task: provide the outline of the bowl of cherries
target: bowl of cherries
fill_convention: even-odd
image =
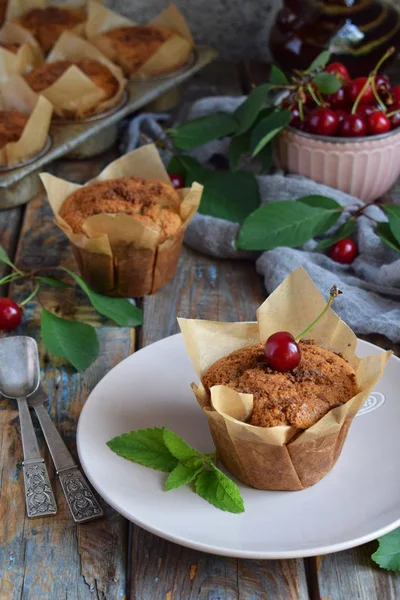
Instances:
[[[337,62],[326,65],[317,75],[323,79],[325,73],[335,76],[339,82],[334,93],[323,94],[307,76],[291,78],[300,85],[292,87],[279,106],[292,112],[292,118],[288,126],[279,135],[275,144],[275,156],[277,164],[287,172],[302,175],[355,196],[367,203],[376,200],[391,188],[400,174],[400,85],[393,85],[388,77],[379,73],[380,66],[392,52],[392,48],[382,58],[370,74],[352,79],[344,65]]]

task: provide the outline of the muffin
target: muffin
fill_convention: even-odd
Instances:
[[[154,293],[162,287],[174,276],[186,228],[197,209],[201,199],[202,187],[194,182],[189,189],[174,189],[156,148],[152,143],[126,154],[107,166],[97,178],[83,186],[75,185],[46,173],[40,174],[58,225],[69,237],[82,276],[91,287],[102,294],[124,297],[136,297]]]
[[[91,216],[101,214],[124,214],[157,232],[159,244],[163,242],[168,238],[175,235],[182,224],[181,218],[179,213],[180,201],[178,194],[172,187],[160,181],[148,181],[134,177],[123,177],[94,183],[79,189],[66,199],[59,214],[71,228],[75,234],[84,232],[85,221]],[[166,203],[169,208],[163,208]]]
[[[269,367],[265,358],[264,345],[260,343],[242,348],[215,362],[205,373],[202,380],[206,390],[216,385],[224,385],[239,392],[253,395],[253,411],[247,423],[260,427],[290,426],[300,429],[307,429],[313,425],[333,408],[340,406],[357,394],[357,388],[354,369],[342,357],[319,346],[309,339],[299,343],[302,357],[300,364],[296,369],[287,373],[280,373]]]
[[[45,53],[47,54],[55,44],[60,36],[64,31],[73,29],[86,21],[86,11],[82,8],[64,8],[53,6],[49,6],[45,8],[33,8],[18,18],[15,22],[31,32],[34,36]]]
[[[151,25],[142,25],[140,26],[128,26],[116,28],[106,32],[101,37],[93,41],[101,47],[107,48],[106,54],[122,68],[125,74],[129,76],[135,74],[160,48],[163,44],[175,34],[170,30],[164,28]],[[169,64],[167,68],[161,68],[154,71],[153,75],[158,75],[167,72],[177,70],[186,63],[189,57],[190,52],[189,50],[187,56],[182,57],[178,57],[175,63]]]
[[[7,144],[11,142],[15,142],[20,139],[21,136],[29,118],[29,115],[15,110],[0,110],[0,148],[3,148]]]
[[[103,93],[103,99],[107,100],[113,97],[117,93],[119,86],[118,81],[106,66],[95,60],[85,58],[75,61],[62,60],[43,64],[24,77],[33,91],[37,93],[41,93],[52,85],[66,72],[68,68],[74,65],[80,69]]]
[[[302,490],[320,481],[334,466],[339,457],[353,419],[379,381],[391,353],[385,352],[363,358],[356,356],[357,337],[351,330],[326,304],[325,300],[304,270],[300,267],[288,276],[257,310],[257,322],[222,323],[192,319],[178,319],[186,348],[200,381],[199,385],[192,383],[192,390],[207,419],[218,457],[230,472],[251,487],[266,490]],[[300,343],[301,361],[291,371],[277,372],[269,366],[264,350],[265,341],[278,332],[288,332],[295,338],[302,335]]]

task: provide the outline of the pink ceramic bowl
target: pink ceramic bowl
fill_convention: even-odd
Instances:
[[[286,127],[280,134],[275,143],[274,154],[278,166],[290,173],[308,177],[318,182],[343,191],[359,198],[366,203],[370,203],[381,196],[393,186],[400,174],[400,128],[381,135],[368,137],[350,138],[322,137],[300,131],[291,127]]]

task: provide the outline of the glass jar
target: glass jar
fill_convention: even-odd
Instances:
[[[332,53],[332,61],[342,61],[349,70],[352,77],[368,74],[390,46],[400,47],[400,13],[395,7],[379,0],[284,0],[284,7],[278,12],[275,24],[271,31],[269,43],[274,61],[286,70],[299,69],[306,69],[320,52],[327,49]]]

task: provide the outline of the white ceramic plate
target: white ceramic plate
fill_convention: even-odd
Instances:
[[[117,435],[131,430],[157,426],[170,428],[200,451],[213,451],[213,445],[206,420],[189,386],[197,378],[186,353],[181,335],[176,335],[149,346],[126,359],[111,371],[94,389],[83,408],[78,427],[78,450],[82,465],[94,487],[109,504],[128,519],[154,534],[192,548],[221,555],[250,558],[273,559],[311,556],[343,550],[374,539],[400,525],[400,359],[392,357],[376,390],[354,420],[337,466],[320,482],[307,490],[297,492],[271,492],[255,490],[239,483],[245,506],[245,513],[237,515],[220,511],[195,494],[188,486],[168,492],[162,491],[166,475],[121,458],[106,447],[106,442]],[[364,356],[381,352],[376,346],[359,340],[358,355]]]

